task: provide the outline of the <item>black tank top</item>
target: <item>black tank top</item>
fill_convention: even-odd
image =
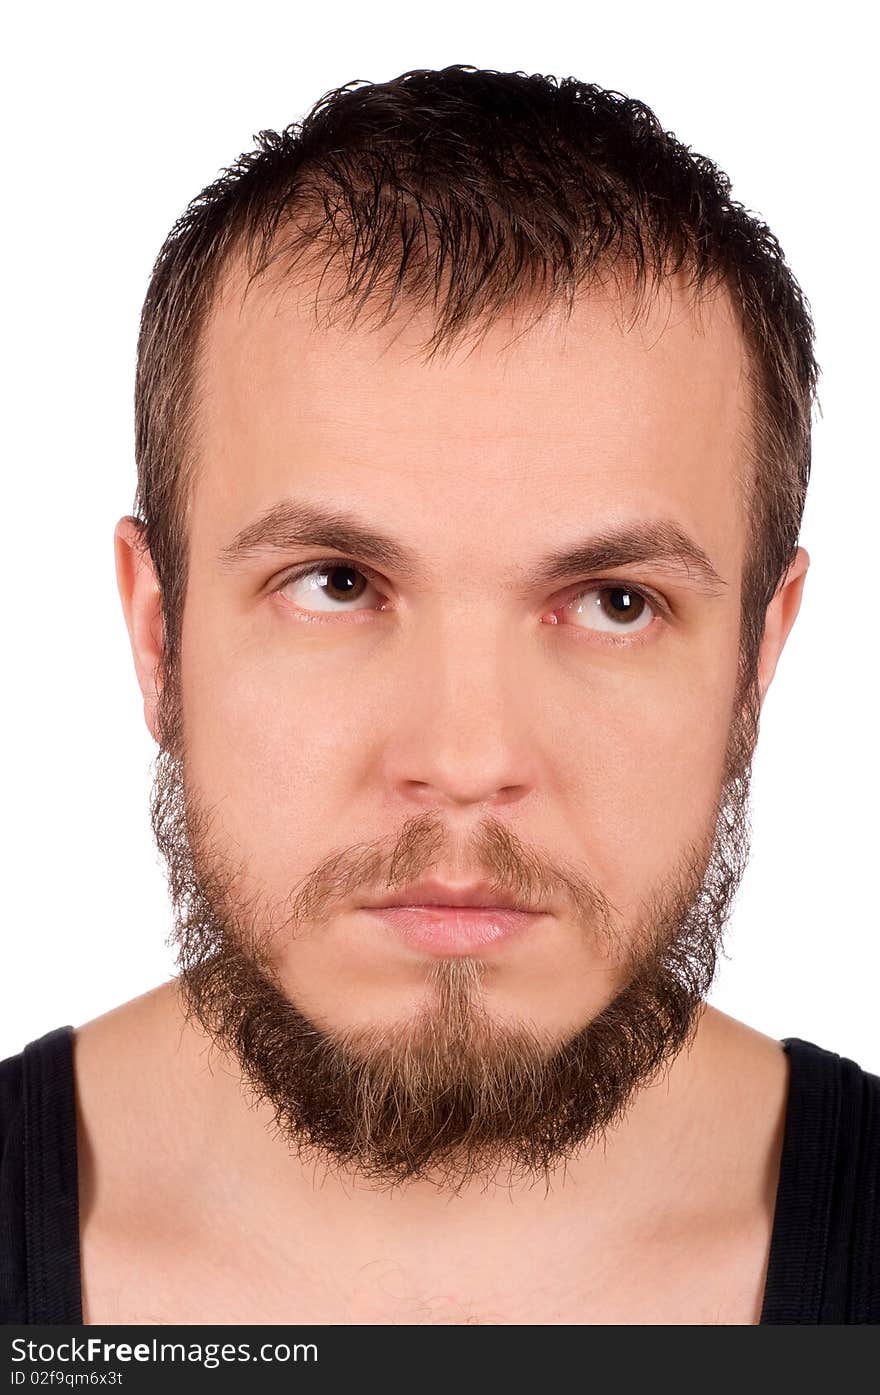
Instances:
[[[782,1157],[761,1324],[880,1324],[880,1079],[847,1059],[796,1037],[782,1041],[791,1063]],[[52,1030],[0,1064],[0,1322],[15,1324],[82,1324],[72,1027]]]

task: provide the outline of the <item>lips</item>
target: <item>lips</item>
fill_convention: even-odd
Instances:
[[[371,907],[366,912],[413,947],[429,953],[456,956],[482,952],[535,928],[543,918],[540,913],[498,906],[491,907],[421,905]]]
[[[501,909],[529,913],[541,913],[539,908],[497,888],[485,881],[456,885],[435,880],[417,883],[369,904],[369,909],[400,907],[451,908],[497,910]]]
[[[481,952],[533,930],[546,918],[546,911],[483,880],[463,884],[434,878],[419,882],[371,903],[363,908],[373,921],[395,934],[413,948],[435,955],[458,956]]]

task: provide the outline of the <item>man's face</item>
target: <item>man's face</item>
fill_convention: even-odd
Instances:
[[[178,933],[194,965],[226,945],[225,969],[201,981],[251,1077],[295,1132],[323,1138],[328,1156],[360,1156],[377,1178],[391,1172],[376,1091],[397,1110],[398,1152],[427,1165],[440,1157],[418,1120],[436,1121],[444,1089],[457,1101],[450,1143],[475,1139],[495,1153],[579,1108],[567,1142],[587,1141],[618,1114],[651,1067],[680,1048],[711,976],[718,933],[742,867],[747,770],[753,739],[737,691],[741,580],[746,540],[741,476],[749,418],[741,340],[724,298],[695,309],[670,286],[633,327],[612,296],[585,295],[568,322],[554,312],[527,330],[496,324],[481,341],[426,363],[419,350],[431,328],[420,317],[382,329],[317,326],[309,294],[255,287],[242,303],[240,281],[230,277],[205,336],[199,402],[199,471],[189,519],[190,566],[182,634],[179,694],[185,757],[159,789],[166,853],[177,862]],[[452,883],[493,880],[547,911],[524,932],[471,952],[412,945],[363,906],[425,876]],[[243,530],[283,503],[335,513],[394,540],[410,561],[306,542],[233,549]],[[548,556],[624,532],[668,541],[675,532],[706,558],[717,579],[691,558],[598,559],[551,578],[540,574]],[[370,1077],[370,1119],[349,1099],[322,1136],[318,1121],[348,1087],[328,1068],[305,1104],[292,1077],[304,1075],[307,1036]],[[475,1085],[485,1065],[506,1083],[506,1110]],[[239,1030],[246,996],[263,1004],[265,1033]],[[173,782],[187,802],[187,832],[169,816]],[[726,800],[728,839],[720,848],[715,817]],[[689,988],[680,985],[687,956],[698,967]],[[534,1076],[550,1062],[539,1097]]]

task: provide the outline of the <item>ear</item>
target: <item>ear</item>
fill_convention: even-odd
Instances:
[[[809,555],[804,548],[799,547],[794,560],[782,580],[767,610],[763,637],[759,653],[758,672],[760,699],[762,704],[773,678],[780,655],[799,611],[806,574],[810,563]]]
[[[159,700],[159,671],[163,653],[164,631],[161,603],[161,594],[150,554],[145,542],[142,525],[133,516],[125,516],[115,527],[114,541],[117,583],[130,640],[138,681],[143,698],[145,720],[152,737],[158,742],[156,714]]]

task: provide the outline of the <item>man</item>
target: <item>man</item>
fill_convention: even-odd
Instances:
[[[14,1321],[255,1323],[803,1323],[880,1321],[878,1218],[871,1210],[880,1080],[813,1042],[772,1040],[706,1005],[724,925],[747,858],[749,774],[762,703],[799,608],[809,558],[799,544],[816,376],[809,311],[770,231],[731,200],[725,176],[674,140],[643,105],[580,83],[454,67],[330,92],[300,125],[271,133],[191,204],[160,252],[144,308],[137,374],[138,504],[116,529],[117,574],[148,726],[159,746],[151,817],[169,875],[180,977],[92,1022],[51,1032],[3,1064],[6,1211],[16,1238],[3,1315]],[[46,1177],[26,1163],[38,1139]]]

